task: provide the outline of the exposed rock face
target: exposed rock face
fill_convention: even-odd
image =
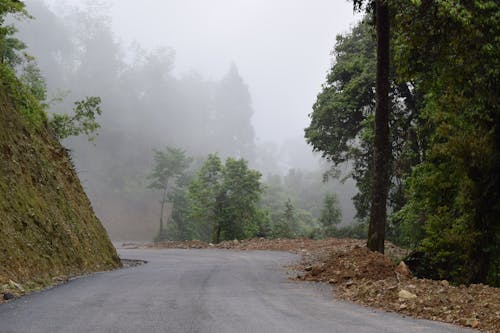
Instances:
[[[18,95],[15,100],[7,95],[8,85],[0,78],[0,85],[7,89],[0,89],[0,285],[10,280],[22,283],[29,281],[48,281],[55,276],[70,275],[115,268],[121,265],[116,252],[100,222],[95,215],[73,167],[68,153],[47,129],[46,121],[34,123],[24,114],[16,110],[23,101]]]

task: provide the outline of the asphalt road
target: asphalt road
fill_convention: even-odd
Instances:
[[[408,319],[397,315],[371,310],[352,304],[334,300],[329,285],[289,281],[284,266],[298,258],[288,253],[259,251],[243,252],[216,250],[123,250],[119,253],[125,258],[149,260],[148,264],[115,271],[100,273],[77,279],[55,288],[31,295],[0,305],[0,332],[4,333],[141,332],[215,332],[219,333],[258,332],[351,332],[355,333],[372,332],[417,333],[472,332],[452,326],[434,322]]]

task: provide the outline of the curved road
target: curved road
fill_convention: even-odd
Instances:
[[[120,255],[125,258],[149,260],[148,264],[110,272],[100,273],[77,279],[55,288],[0,305],[0,332],[4,333],[141,332],[212,332],[216,333],[263,332],[352,332],[356,333],[371,332],[417,333],[473,332],[448,325],[427,321],[409,319],[397,315],[371,310],[352,304],[334,300],[329,285],[288,281],[285,266],[298,258],[288,253],[261,251],[243,252],[216,250],[121,250]]]

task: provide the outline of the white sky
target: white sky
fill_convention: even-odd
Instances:
[[[146,49],[168,46],[176,51],[176,73],[180,74],[195,70],[207,78],[217,79],[227,71],[232,61],[237,65],[252,94],[254,113],[253,121],[259,141],[272,141],[280,143],[287,139],[303,135],[303,129],[309,124],[308,115],[324,80],[331,61],[330,52],[334,45],[336,34],[346,32],[360,15],[354,15],[351,1],[340,0],[131,0],[102,0],[108,5],[112,20],[112,26],[119,39],[127,45],[135,40]]]

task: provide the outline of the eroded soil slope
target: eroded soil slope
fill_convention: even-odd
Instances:
[[[120,262],[116,252],[100,222],[94,214],[89,201],[79,181],[67,152],[47,129],[46,121],[35,123],[19,109],[27,106],[14,89],[9,92],[9,85],[0,78],[0,149],[0,299],[7,290],[22,293],[23,289],[52,284],[54,278],[76,275],[88,272],[111,269],[119,266]]]

